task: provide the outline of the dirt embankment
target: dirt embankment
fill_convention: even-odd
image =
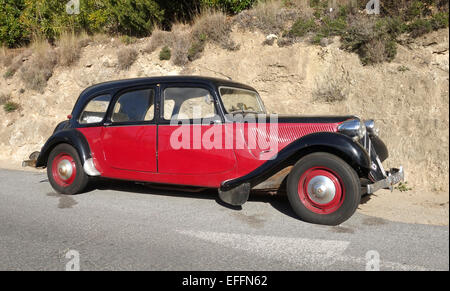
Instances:
[[[17,76],[8,79],[0,78],[0,92],[11,95],[12,100],[20,104],[20,109],[10,113],[0,110],[0,160],[19,164],[31,151],[39,150],[58,122],[66,118],[80,92],[89,85],[104,81],[132,77],[179,74],[190,74],[220,77],[228,76],[235,80],[253,85],[259,91],[269,111],[278,113],[307,115],[318,114],[354,114],[364,118],[372,118],[380,128],[380,134],[390,150],[390,158],[385,162],[386,167],[404,165],[408,183],[414,190],[402,193],[395,191],[396,199],[380,195],[360,207],[369,213],[383,211],[373,205],[398,203],[398,207],[386,211],[392,213],[391,217],[397,216],[403,207],[402,199],[410,201],[421,209],[437,207],[440,218],[445,217],[448,225],[449,157],[449,72],[448,28],[427,35],[399,46],[397,56],[393,62],[374,66],[362,66],[358,56],[339,50],[339,38],[326,47],[298,43],[285,47],[262,45],[266,36],[258,32],[245,32],[233,31],[232,37],[240,46],[240,50],[228,51],[212,45],[207,45],[202,57],[183,67],[173,66],[171,62],[159,60],[158,51],[149,54],[142,52],[148,39],[142,39],[130,45],[141,51],[135,63],[127,70],[120,70],[117,61],[117,45],[91,44],[83,48],[80,60],[70,67],[57,66],[43,93],[23,89],[23,84]],[[337,101],[329,103],[322,100],[323,95],[335,96]],[[426,219],[413,219],[407,221],[429,223]],[[446,224],[440,220],[431,219],[433,223]],[[5,68],[0,68],[1,75],[5,74]]]

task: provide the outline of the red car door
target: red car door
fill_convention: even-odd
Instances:
[[[167,174],[194,175],[202,175],[207,180],[209,175],[232,172],[236,165],[236,159],[232,147],[225,147],[227,125],[222,124],[222,119],[217,113],[217,105],[211,92],[207,87],[178,84],[162,87],[161,92],[161,113],[158,129],[158,173]]]
[[[132,89],[118,95],[113,101],[113,110],[109,119],[102,130],[101,137],[105,162],[111,168],[130,171],[151,172],[157,172],[156,144],[157,138],[157,127],[154,116],[155,114],[155,105],[156,87],[147,88]]]

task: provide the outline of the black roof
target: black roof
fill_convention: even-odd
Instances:
[[[166,76],[148,77],[127,79],[111,81],[100,83],[89,87],[84,90],[80,95],[79,101],[84,101],[81,99],[84,99],[105,90],[111,90],[124,88],[130,86],[136,86],[143,85],[151,83],[176,83],[180,82],[187,83],[191,82],[196,83],[201,83],[215,87],[226,86],[237,87],[250,90],[255,90],[255,89],[247,85],[229,80],[222,79],[218,78],[198,76]]]

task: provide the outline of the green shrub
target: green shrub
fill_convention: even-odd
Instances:
[[[410,33],[411,37],[415,38],[423,35],[432,31],[433,29],[432,25],[430,20],[424,19],[419,18],[410,23],[407,28]]]
[[[232,14],[236,14],[242,11],[251,7],[256,1],[254,0],[201,0],[202,5],[211,8],[221,10],[227,13]]]
[[[205,46],[205,41],[199,40],[195,40],[197,41],[194,41],[188,51],[188,57],[189,61],[192,61],[198,58],[200,58],[199,57],[203,51]]]
[[[151,32],[155,23],[160,23],[163,19],[163,12],[156,0],[128,0],[124,1],[114,0],[105,1],[106,5],[114,31],[127,35],[138,36],[146,36]]]
[[[137,42],[137,38],[132,36],[124,35],[120,36],[120,38],[121,42],[125,44],[126,45],[128,45],[133,44]]]
[[[11,101],[7,101],[9,102],[6,102],[3,106],[4,111],[10,113],[8,112],[13,112],[19,108],[19,104]]]
[[[159,59],[162,60],[170,60],[171,56],[171,51],[169,47],[166,46],[162,48],[159,55]]]
[[[19,19],[25,7],[25,0],[0,0],[0,45],[4,45],[10,47],[14,47],[24,43],[28,40],[29,34],[24,24],[19,21]]]
[[[291,28],[287,34],[287,36],[294,37],[302,37],[307,33],[315,30],[316,29],[316,25],[314,19],[308,19],[298,18],[294,23]]]
[[[331,17],[325,17],[324,19],[323,17],[321,24],[318,29],[317,33],[313,40],[313,43],[320,43],[321,38],[327,38],[333,36],[342,35],[346,29],[347,27],[347,22],[345,17],[341,17],[334,19],[329,18]]]
[[[449,26],[449,16],[448,12],[437,12],[431,19],[431,24],[433,29],[435,30],[445,28]]]

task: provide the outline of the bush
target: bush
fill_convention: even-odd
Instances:
[[[25,8],[25,0],[0,0],[0,45],[4,45],[10,47],[15,47],[27,42],[29,35],[29,33],[23,23],[19,21],[20,16]]]
[[[5,79],[10,78],[15,75],[16,72],[20,69],[23,64],[24,60],[28,58],[31,54],[31,50],[27,49],[26,49],[14,57],[13,58],[13,54],[9,55],[9,60],[7,63],[10,65],[7,65],[7,69],[3,76]]]
[[[306,20],[302,18],[299,18],[292,26],[288,33],[287,32],[287,36],[294,37],[303,37],[306,33],[311,32],[316,30],[316,25],[314,19],[310,19]]]
[[[138,53],[134,48],[125,47],[120,49],[117,56],[118,58],[118,67],[123,70],[128,69],[131,67],[131,66],[135,61],[137,59]]]
[[[346,81],[342,76],[338,77],[331,74],[327,74],[321,82],[318,82],[317,89],[313,93],[314,101],[321,102],[330,103],[341,102],[347,98],[347,93],[342,83]]]
[[[35,90],[42,92],[45,87],[46,87],[48,79],[52,76],[54,67],[55,67],[57,60],[54,50],[47,42],[42,40],[38,40],[33,44],[32,49],[33,53],[30,59],[21,66],[20,72],[20,76],[26,87]]]
[[[73,32],[63,32],[57,42],[58,48],[59,48],[58,53],[58,58],[59,64],[65,66],[69,66],[74,63],[79,59],[81,52],[81,44],[79,40],[79,36],[74,34]]]
[[[159,55],[159,59],[162,60],[170,60],[171,56],[171,51],[169,47],[166,46],[162,48]]]
[[[203,0],[201,1],[203,5],[203,6],[207,6],[207,7],[223,11],[230,14],[236,14],[242,11],[251,7],[256,1],[254,0]]]
[[[215,43],[225,49],[232,50],[237,48],[236,44],[232,41],[230,37],[231,29],[231,23],[227,21],[226,15],[220,12],[207,10],[201,14],[195,17],[195,22],[192,28],[192,37],[194,41],[198,41],[202,39]]]
[[[110,19],[114,31],[124,34],[134,36],[146,36],[152,31],[154,23],[160,23],[163,19],[163,12],[156,0],[128,0],[124,1],[114,0],[108,0],[106,5]]]
[[[20,107],[18,103],[10,101],[9,101],[7,102],[3,105],[3,107],[4,111],[8,113],[10,112],[14,112],[16,110],[20,108],[18,107]]]
[[[400,30],[392,25],[393,22],[382,19],[378,20],[372,17],[368,18],[363,16],[358,16],[353,18],[348,27],[342,35],[341,40],[342,44],[341,48],[351,52],[355,52],[359,55],[361,60],[364,65],[374,64],[393,60],[397,52],[396,33],[392,32]]]
[[[0,93],[0,105],[3,105],[9,101],[11,97],[10,94]]]
[[[154,51],[159,47],[165,46],[171,44],[173,40],[173,36],[171,32],[160,30],[162,29],[156,28],[155,28],[152,33],[150,40],[144,48],[144,52],[150,53]]]

